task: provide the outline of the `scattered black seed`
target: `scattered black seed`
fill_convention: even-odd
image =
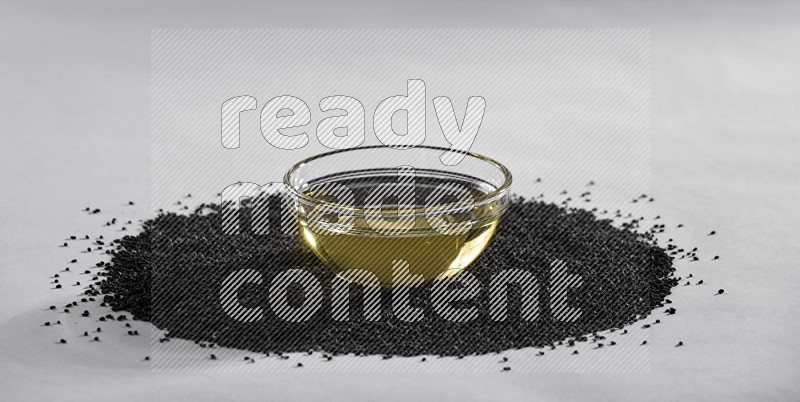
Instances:
[[[214,354],[210,354],[210,359],[213,360],[217,360],[217,358]]]
[[[145,361],[149,361],[150,359],[149,355],[148,357],[147,355],[144,359]]]
[[[157,328],[168,329],[173,336],[204,342],[214,339],[219,345],[261,352],[304,352],[311,348],[335,353],[376,354],[384,356],[433,354],[445,356],[464,356],[534,346],[546,346],[570,338],[588,340],[581,335],[630,325],[663,305],[664,298],[677,283],[671,257],[657,244],[651,232],[637,232],[638,221],[617,227],[587,211],[517,197],[512,200],[492,243],[469,269],[480,281],[487,281],[492,274],[509,266],[527,266],[538,276],[549,267],[549,262],[556,258],[568,258],[575,263],[585,281],[603,285],[584,287],[597,290],[583,298],[581,309],[592,312],[591,318],[558,329],[533,322],[486,323],[482,319],[456,325],[436,319],[410,324],[389,318],[374,322],[335,322],[324,318],[308,322],[302,335],[287,337],[287,331],[298,334],[297,327],[277,321],[266,322],[255,331],[225,331],[230,318],[208,307],[218,305],[219,290],[211,286],[222,274],[249,264],[258,266],[265,278],[289,266],[306,268],[324,282],[332,280],[332,273],[299,241],[295,233],[265,237],[246,232],[236,236],[227,236],[222,232],[218,213],[163,213],[142,223],[140,233],[112,241],[111,261],[104,265],[106,274],[97,286],[104,295],[102,306],[108,305],[115,311],[127,311],[139,319],[152,322]],[[152,291],[158,288],[154,275],[153,259],[159,259],[158,277],[178,292],[157,308],[163,314],[153,314]],[[219,212],[223,207],[206,204],[206,209]],[[193,266],[192,275],[186,275],[185,266]],[[478,306],[485,315],[489,308],[482,303]],[[610,302],[607,294],[615,294]]]
[[[66,242],[64,242],[63,245],[63,247],[68,247],[68,243]]]
[[[303,364],[299,362],[297,363],[297,367],[303,367]]]
[[[616,342],[615,341],[611,341],[610,344],[610,346],[612,346],[616,345]]]
[[[58,284],[56,284],[55,288],[59,289],[62,288],[62,285]]]
[[[575,355],[579,354],[580,353],[576,350],[573,350],[572,354]]]
[[[60,339],[60,343],[62,344],[66,344],[68,342],[64,339]]]
[[[641,345],[646,345],[647,344],[647,340],[644,340]]]
[[[701,280],[697,282],[697,285],[699,285],[703,284],[703,280]]]
[[[717,254],[717,256],[715,256],[714,255],[713,260],[718,260],[720,258]]]
[[[503,367],[503,371],[510,371],[511,369],[510,367],[506,366],[507,367]]]
[[[99,337],[95,336],[94,339],[94,341],[99,341],[100,340]]]
[[[50,321],[46,322],[45,321],[44,326],[50,326],[50,322],[48,322]]]
[[[724,293],[724,289],[719,289],[717,292],[717,294],[722,294]]]
[[[102,332],[102,330],[99,326],[96,330],[97,333],[98,331],[98,333]]]
[[[70,312],[69,309],[66,308],[62,311],[65,313],[69,313]]]
[[[91,314],[89,312],[88,310],[84,310],[84,313],[83,311],[82,316],[87,317]]]
[[[711,236],[711,235],[715,235],[716,233],[716,232],[712,230],[708,235]]]
[[[681,341],[680,341],[676,344],[676,348],[677,347],[683,346],[683,342]]]

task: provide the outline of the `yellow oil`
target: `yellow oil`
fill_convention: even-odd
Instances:
[[[348,230],[339,230],[329,224],[340,219],[333,214],[319,215],[299,213],[297,217],[300,233],[306,244],[324,263],[337,272],[353,269],[365,270],[375,274],[383,286],[393,286],[392,270],[394,261],[405,260],[411,275],[421,275],[426,282],[455,275],[475,261],[489,243],[496,229],[504,207],[498,200],[472,206],[465,212],[438,215],[445,221],[451,224],[470,222],[468,227],[451,234],[433,228],[422,207],[425,198],[434,186],[444,180],[428,178],[414,184],[416,204],[413,226],[407,221],[403,227],[408,230],[401,234],[382,234],[373,229],[358,206],[363,204],[366,192],[388,179],[371,177],[367,180],[343,180],[339,182],[352,189],[355,196],[355,212]],[[484,183],[480,184],[460,179],[459,185],[464,186],[475,199],[492,190]],[[384,216],[396,216],[401,207],[383,204],[382,209]],[[324,199],[325,194],[311,186],[305,194]],[[399,219],[393,223],[390,218],[383,227],[390,229],[395,225],[400,226]],[[326,225],[330,230],[322,230],[314,223]],[[317,223],[312,219],[325,220]]]

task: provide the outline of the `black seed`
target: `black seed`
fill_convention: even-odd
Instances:
[[[297,367],[303,367],[303,364],[299,362],[297,363]]]
[[[677,347],[683,346],[683,342],[681,341],[680,341],[676,344],[676,348]]]
[[[641,345],[646,345],[647,344],[647,340],[644,340]]]
[[[619,295],[618,302],[600,304],[597,311],[602,320],[574,325],[576,340],[580,335],[630,325],[635,317],[646,317],[653,309],[663,307],[664,298],[677,283],[671,257],[658,245],[653,235],[635,233],[642,220],[633,220],[619,229],[597,219],[594,214],[579,208],[565,208],[534,200],[517,199],[512,201],[493,242],[470,269],[484,282],[493,273],[527,259],[531,248],[520,243],[537,244],[536,251],[573,258],[587,267],[598,266],[599,261],[625,261],[608,264],[606,277],[593,279],[607,287],[604,291]],[[235,237],[220,236],[211,215],[163,213],[143,223],[141,233],[112,241],[113,254],[98,287],[106,297],[103,302],[116,311],[128,311],[138,318],[150,322],[153,308],[150,290],[153,282],[152,266],[147,263],[154,249],[173,257],[166,260],[166,272],[174,272],[169,278],[175,286],[196,289],[203,297],[213,291],[196,286],[218,275],[219,268],[232,268],[230,250],[236,250],[237,255],[282,255],[289,264],[308,268],[322,279],[330,280],[330,272],[292,235],[272,237],[266,242],[247,234]],[[513,333],[473,322],[454,326],[434,320],[413,326],[387,319],[365,325],[331,323],[321,330],[317,323],[309,323],[309,337],[288,337],[268,346],[251,336],[234,336],[232,331],[215,338],[221,346],[236,347],[257,352],[306,352],[310,349],[344,354],[393,356],[434,355],[459,357],[541,345],[551,346],[566,338],[564,334],[531,325]],[[178,297],[166,306],[173,311],[183,310],[182,315],[167,316],[158,327],[181,328],[181,337],[205,343],[210,335],[204,328],[223,328],[222,321],[195,300]],[[586,248],[561,254],[565,239],[586,243]],[[486,334],[477,341],[441,343],[434,339],[465,339],[472,334]],[[647,261],[647,271],[630,271],[630,258]],[[605,281],[623,274],[646,277],[647,281]],[[293,328],[278,326],[258,335],[274,336]],[[190,276],[180,274],[180,264],[192,264],[196,267]],[[386,341],[401,336],[418,339],[413,342]],[[638,303],[640,292],[650,292],[651,298]],[[198,317],[195,323],[176,319],[180,316]],[[531,232],[533,227],[546,227],[554,230]],[[655,231],[663,230],[665,225],[655,225]],[[616,244],[613,253],[606,244]],[[482,307],[481,313],[488,314],[487,307]],[[266,263],[265,274],[272,274]],[[210,250],[212,243],[221,245]],[[594,335],[593,342],[602,338]]]
[[[505,366],[507,367],[503,367],[503,371],[510,371],[511,369],[512,368]]]
[[[211,354],[210,357],[211,360],[217,360],[217,357],[213,354]]]
[[[724,289],[719,289],[717,293],[718,294],[722,294],[724,293]]]
[[[60,343],[62,344],[66,344],[68,342],[64,339],[60,339]]]
[[[573,350],[572,354],[575,355],[579,354],[580,353],[576,350]]]

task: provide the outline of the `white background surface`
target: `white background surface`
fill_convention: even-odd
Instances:
[[[2,170],[0,262],[0,387],[3,399],[22,400],[115,398],[120,399],[302,399],[468,400],[683,399],[797,400],[800,389],[800,348],[794,338],[798,331],[797,262],[800,258],[796,233],[800,220],[794,204],[800,197],[800,113],[800,6],[788,2],[754,3],[575,3],[571,5],[506,3],[486,7],[471,3],[434,6],[410,3],[381,6],[356,3],[323,6],[304,2],[226,5],[176,3],[166,8],[151,4],[83,2],[3,4],[0,14],[0,114],[3,128],[0,161]],[[145,215],[149,194],[149,29],[164,27],[207,27],[534,28],[650,28],[652,32],[652,149],[651,192],[658,201],[651,207],[669,224],[684,223],[685,231],[675,233],[675,239],[723,258],[693,271],[711,285],[706,289],[678,289],[674,299],[680,312],[650,332],[651,374],[636,374],[357,375],[349,374],[151,374],[142,358],[148,352],[147,337],[123,337],[96,344],[55,345],[66,329],[38,327],[50,314],[42,309],[72,300],[68,295],[49,290],[48,277],[76,255],[76,250],[56,247],[70,234],[100,234],[104,216],[87,217],[78,211],[89,205],[133,217]],[[717,288],[726,288],[724,298],[708,296]],[[128,199],[137,201],[137,208],[122,207]],[[673,348],[676,338],[687,343],[683,348]],[[704,236],[714,228],[718,236]]]

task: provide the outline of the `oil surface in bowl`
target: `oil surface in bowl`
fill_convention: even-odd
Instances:
[[[317,200],[340,203],[342,198],[332,195],[331,184],[351,190],[353,206],[347,215],[329,211],[313,214],[308,206],[299,206],[297,215],[299,230],[305,242],[322,261],[337,272],[353,269],[365,270],[375,274],[383,286],[393,286],[392,269],[396,261],[404,260],[411,275],[422,275],[425,281],[431,281],[444,273],[443,277],[454,275],[471,264],[483,251],[493,236],[505,206],[502,198],[486,202],[464,203],[465,199],[479,200],[495,188],[489,184],[471,177],[435,171],[417,171],[414,182],[398,182],[398,176],[379,171],[342,173],[309,183],[305,194]],[[411,205],[399,201],[400,197],[387,194],[380,208],[382,218],[377,231],[375,221],[369,221],[369,210],[364,208],[370,194],[380,193],[387,183],[391,183],[392,194],[404,194]],[[465,224],[469,226],[449,233],[438,225],[446,223],[450,225]],[[460,189],[461,195],[442,196],[442,186]],[[345,226],[345,216],[352,216]]]

